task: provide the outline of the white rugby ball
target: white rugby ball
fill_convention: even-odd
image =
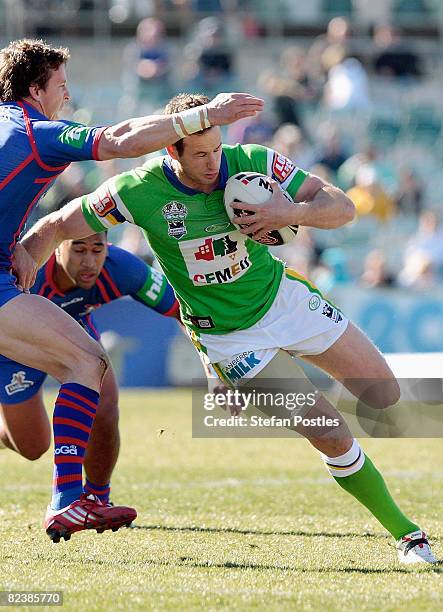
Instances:
[[[269,177],[263,174],[252,172],[241,172],[230,177],[226,184],[224,195],[224,203],[227,214],[232,222],[233,216],[248,216],[251,212],[237,208],[233,208],[229,205],[233,202],[242,202],[257,205],[265,204],[273,196],[273,188],[271,183]],[[298,225],[292,225],[280,229],[270,231],[256,242],[270,246],[278,246],[289,242],[296,236],[298,229]],[[285,197],[292,203],[293,201],[289,194],[284,190],[282,191]],[[241,226],[235,224],[240,230]]]

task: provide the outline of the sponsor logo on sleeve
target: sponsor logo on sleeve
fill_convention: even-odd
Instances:
[[[151,284],[145,293],[146,297],[153,303],[157,302],[162,289],[165,278],[162,273],[155,269],[151,269]]]
[[[117,205],[110,192],[108,186],[103,186],[88,196],[90,205],[95,213],[106,226],[108,227],[122,223],[127,219],[119,212]]]
[[[16,393],[21,392],[34,385],[34,381],[26,379],[26,371],[17,371],[19,372],[13,373],[11,381],[9,384],[5,385],[5,389],[6,393],[10,396]]]
[[[283,155],[274,152],[272,167],[272,174],[274,179],[281,183],[285,182],[291,174],[295,171],[296,167],[292,161],[287,158]]]
[[[91,130],[89,127],[80,125],[69,125],[59,134],[58,139],[62,144],[78,149],[81,149],[84,145],[86,139]]]
[[[178,240],[179,240],[187,234],[187,229],[185,224],[185,220],[188,214],[188,210],[186,206],[180,202],[176,201],[172,201],[163,206],[162,213],[164,218],[168,224],[168,235]]]

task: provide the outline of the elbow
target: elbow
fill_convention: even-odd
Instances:
[[[348,223],[354,220],[356,215],[356,208],[354,204],[350,198],[346,196],[344,201],[343,212],[343,216],[344,220],[343,225]]]
[[[354,220],[356,213],[356,209],[354,203],[347,196],[343,194],[339,201],[336,202],[339,207],[331,228],[331,229],[335,229],[343,226],[349,223]]]

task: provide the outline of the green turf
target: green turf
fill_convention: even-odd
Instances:
[[[114,480],[114,501],[136,506],[138,510],[137,528],[99,534],[90,531],[74,535],[70,542],[50,543],[41,527],[41,518],[48,500],[52,461],[49,454],[37,462],[27,462],[8,450],[0,453],[2,484],[0,491],[0,583],[3,589],[63,589],[65,610],[146,610],[150,609],[265,610],[406,610],[435,610],[443,608],[442,568],[407,569],[398,565],[391,539],[367,512],[343,492],[326,473],[319,458],[303,440],[275,439],[191,439],[190,393],[184,392],[128,392],[121,395],[122,452]],[[443,556],[441,513],[443,486],[441,471],[442,440],[363,440],[364,447],[384,474],[401,507],[431,534],[437,556]]]

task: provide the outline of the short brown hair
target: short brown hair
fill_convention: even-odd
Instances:
[[[169,100],[164,109],[164,114],[169,115],[177,113],[206,104],[210,102],[210,98],[203,94],[180,93]],[[174,143],[178,153],[182,155],[184,148],[183,138]],[[206,130],[203,130],[196,133],[202,133]]]
[[[65,48],[52,48],[41,40],[24,39],[14,41],[0,51],[0,102],[14,101],[29,95],[29,86],[36,85],[44,89],[51,75],[51,70],[56,70],[69,59],[69,51]]]

